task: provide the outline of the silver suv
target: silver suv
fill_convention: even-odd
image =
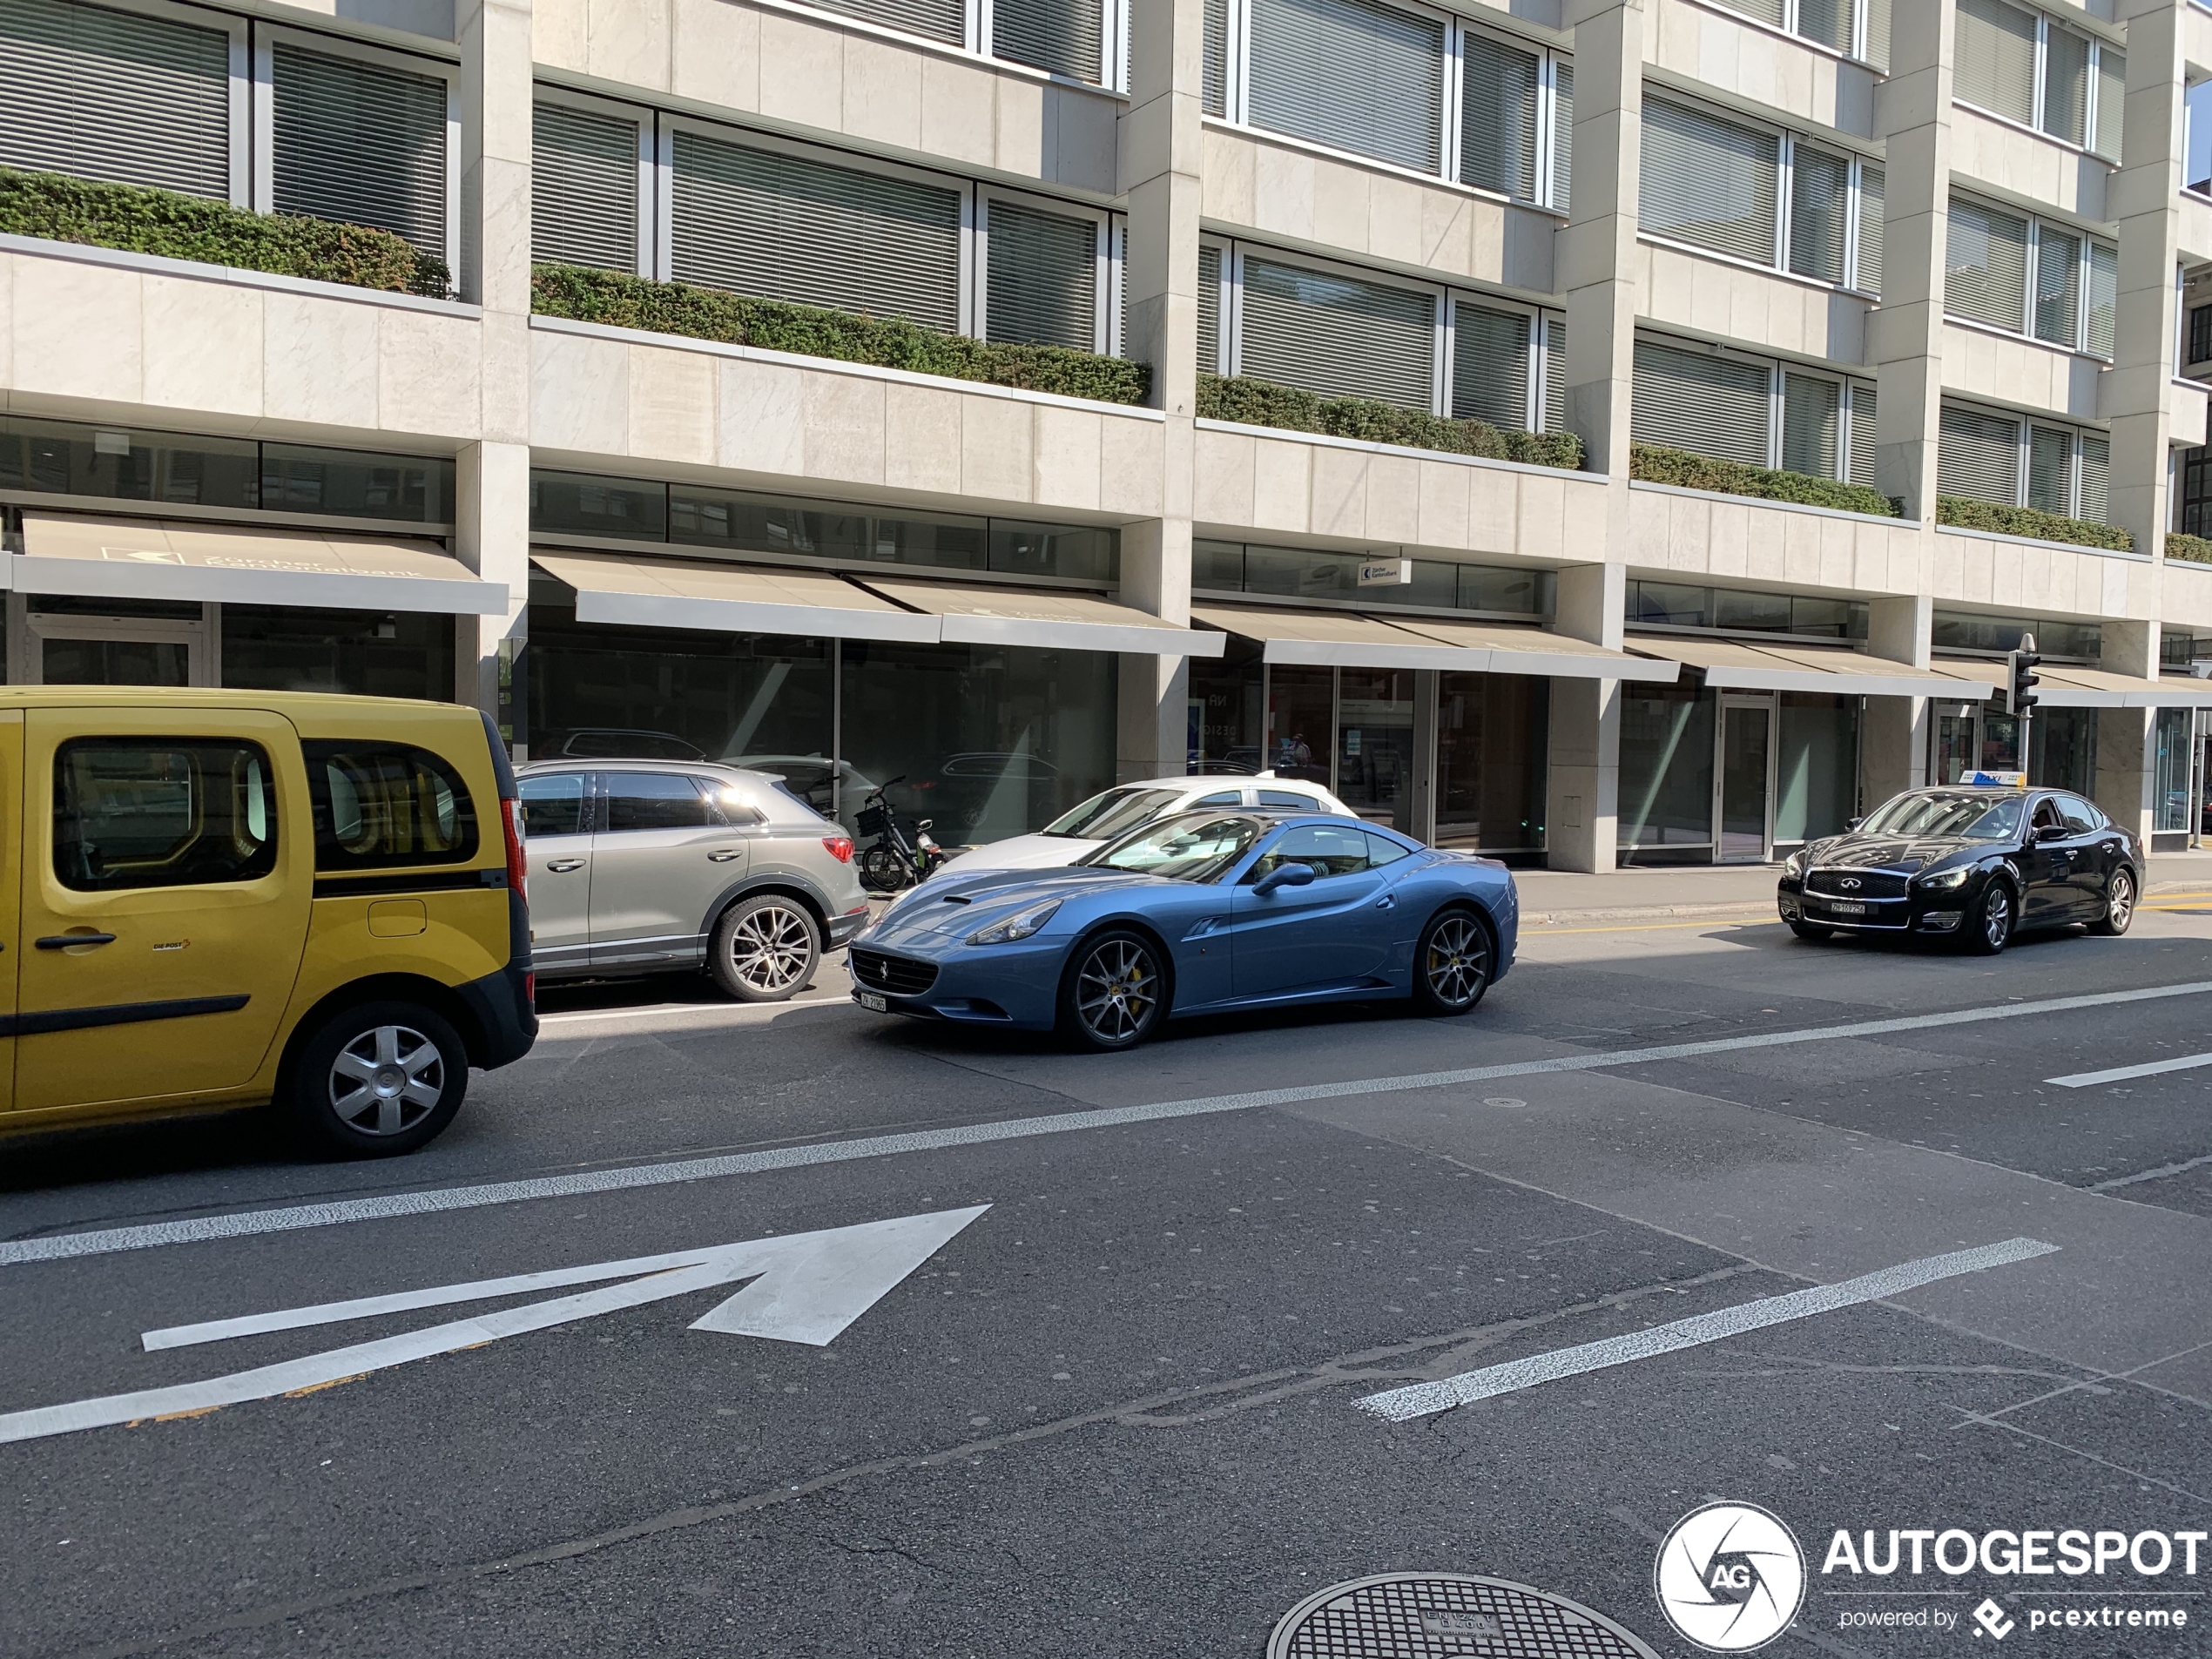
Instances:
[[[701,965],[730,995],[746,1001],[781,1001],[809,985],[825,951],[842,947],[869,914],[846,832],[793,796],[775,776],[706,761],[571,759],[536,762],[517,769],[524,824],[529,902],[536,973],[545,979],[611,976]]]

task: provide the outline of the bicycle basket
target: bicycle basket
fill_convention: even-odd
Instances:
[[[857,815],[856,823],[860,833],[865,836],[886,836],[890,827],[888,811],[880,806],[863,808]]]

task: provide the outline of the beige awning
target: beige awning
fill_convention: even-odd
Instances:
[[[933,643],[941,638],[938,618],[906,610],[832,573],[687,560],[540,549],[532,550],[532,563],[577,590],[579,621],[723,632]]]
[[[335,609],[502,616],[510,597],[505,583],[481,579],[434,541],[269,527],[243,527],[177,520],[91,516],[27,510],[23,515],[24,552],[0,562],[0,583],[26,593]]]
[[[1971,701],[1992,696],[1993,688],[1940,671],[1839,647],[1784,645],[1696,637],[1632,635],[1625,642],[1631,651],[1702,671],[1707,688],[1720,690],[1773,691],[1849,696],[1943,697]]]
[[[934,636],[948,643],[1107,651],[1182,657],[1217,657],[1226,643],[1220,635],[1207,631],[1182,628],[1138,610],[1093,595],[1060,590],[1008,589],[930,581],[888,581],[871,575],[853,579],[873,591],[922,613],[942,631]]]
[[[1532,626],[1495,622],[1460,622],[1424,616],[1407,617],[1396,624],[1464,650],[1487,653],[1487,672],[1671,684],[1680,676],[1680,664],[1628,654]]]
[[[1486,652],[1458,646],[1358,613],[1325,610],[1275,610],[1255,606],[1205,604],[1193,606],[1193,620],[1263,644],[1263,660],[1271,664],[1383,669],[1432,669],[1480,671],[1487,663]]]
[[[2176,678],[2146,679],[2100,670],[2047,663],[2038,665],[2037,706],[2051,708],[2108,708],[2212,707],[2212,681]],[[1946,674],[1982,687],[1952,694],[1986,698],[2010,683],[2010,666],[2003,660],[1939,660],[1933,666]]]

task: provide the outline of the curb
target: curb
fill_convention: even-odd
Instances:
[[[1520,923],[1523,927],[1618,921],[1688,920],[1743,921],[1779,921],[1770,895],[1730,902],[1594,908],[1540,912],[1523,910]],[[1744,912],[1764,907],[1758,916],[1747,916]]]

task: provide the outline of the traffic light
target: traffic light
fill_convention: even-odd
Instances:
[[[2040,700],[2034,689],[2040,682],[2040,676],[2034,671],[2040,661],[2033,633],[2022,633],[2018,647],[2008,655],[2009,673],[2008,688],[2011,711],[2017,715],[2026,714]]]

